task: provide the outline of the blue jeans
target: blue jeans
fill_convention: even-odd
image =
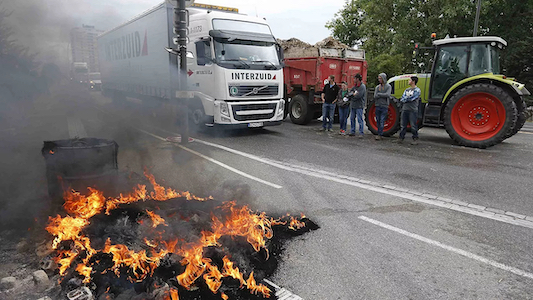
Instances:
[[[335,104],[331,103],[323,103],[322,109],[323,123],[322,127],[325,129],[331,129],[332,127],[334,116],[335,108]]]
[[[375,109],[375,114],[378,132],[379,137],[380,136],[383,136],[383,133],[385,121],[387,117],[388,111],[388,107],[376,106]]]
[[[404,139],[406,134],[408,121],[409,122],[411,127],[411,131],[413,139],[418,139],[418,129],[417,125],[418,113],[419,112],[415,111],[406,110],[401,112],[401,124],[400,139]]]
[[[346,131],[347,125],[347,121],[350,113],[350,109],[349,105],[345,105],[347,106],[342,106],[344,107],[339,106],[339,115],[340,129]]]
[[[351,124],[351,129],[350,133],[355,135],[356,126],[355,119],[357,116],[357,120],[359,127],[359,132],[362,136],[364,133],[364,126],[363,113],[363,109],[361,108],[351,108],[350,120]]]

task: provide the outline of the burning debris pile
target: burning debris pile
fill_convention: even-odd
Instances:
[[[113,198],[104,196],[101,191],[90,188],[87,196],[74,191],[65,194],[64,208],[67,215],[50,217],[46,230],[53,236],[51,262],[47,267],[54,266],[59,274],[62,289],[54,296],[70,299],[80,299],[84,293],[103,299],[116,299],[130,293],[129,299],[277,299],[270,287],[260,282],[275,271],[284,240],[319,227],[303,215],[297,218],[288,215],[278,218],[268,217],[265,212],[258,213],[245,206],[239,206],[235,201],[220,203],[211,197],[201,198],[190,194],[163,187],[157,183],[153,176],[144,172],[154,189],[150,192],[146,186],[139,184],[132,193]]]

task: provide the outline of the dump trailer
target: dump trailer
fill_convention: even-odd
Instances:
[[[284,110],[283,89],[283,75],[281,59],[282,52],[268,25],[264,19],[240,14],[237,9],[232,8],[199,4],[195,3],[188,8],[188,17],[187,72],[181,74],[177,63],[178,57],[169,50],[176,48],[177,37],[174,31],[174,7],[166,2],[99,36],[98,43],[102,88],[105,95],[109,95],[119,102],[130,96],[148,103],[147,107],[155,107],[158,103],[180,107],[187,107],[191,127],[201,128],[206,126],[229,127],[260,127],[281,124]],[[188,85],[186,89],[179,89],[180,76],[187,76]]]
[[[392,87],[392,99],[384,128],[384,136],[391,136],[400,129],[400,107],[398,101],[407,87],[409,78],[416,75],[419,79],[417,86],[422,90],[418,125],[445,128],[449,135],[457,144],[477,148],[486,148],[497,144],[517,133],[523,126],[527,117],[525,97],[531,95],[524,85],[501,74],[499,54],[508,44],[500,37],[490,36],[449,38],[434,40],[432,49],[435,53],[430,74],[406,74],[393,77],[388,80]],[[377,133],[377,125],[375,119],[375,105],[371,100],[366,111],[366,123],[370,132]]]
[[[322,106],[321,94],[324,88],[324,82],[330,75],[334,75],[336,83],[340,85],[341,81],[346,81],[349,87],[354,86],[354,75],[360,73],[363,77],[363,81],[366,81],[367,70],[368,66],[365,60],[365,55],[364,50],[351,49],[310,47],[299,49],[291,49],[285,52],[285,61],[284,74],[285,86],[286,112],[290,117],[291,121],[296,124],[306,124],[311,120],[320,117],[322,114],[321,106]]]

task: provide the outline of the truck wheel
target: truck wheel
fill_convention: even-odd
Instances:
[[[195,132],[197,132],[205,128],[205,113],[202,105],[200,104],[193,104],[193,105],[189,110],[189,121],[192,128]]]
[[[514,135],[522,128],[526,121],[528,117],[527,112],[527,106],[524,100],[522,99],[517,100],[519,101],[515,101],[515,103],[517,107],[517,112],[518,116],[517,117],[517,121],[515,126],[510,133],[506,138],[508,138]]]
[[[297,94],[291,101],[289,107],[289,113],[291,120],[293,123],[302,125],[306,124],[310,121],[312,113],[313,113],[310,109],[307,103],[306,98],[301,94]]]
[[[508,136],[516,125],[517,119],[517,110],[516,105],[511,96],[499,87],[489,84],[481,83],[464,87],[452,96],[446,105],[444,120],[446,130],[452,139],[461,145],[478,148],[484,148],[492,146],[499,143]]]
[[[395,134],[399,130],[400,122],[400,112],[398,104],[396,99],[391,99],[389,106],[387,117],[384,124],[383,136],[389,137]],[[378,134],[377,124],[375,112],[375,101],[371,100],[366,110],[365,115],[365,122],[368,128],[374,135]]]

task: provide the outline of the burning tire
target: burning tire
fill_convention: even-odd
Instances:
[[[389,106],[388,111],[387,117],[384,124],[383,136],[388,137],[392,136],[399,130],[400,126],[400,110],[396,99],[391,99]],[[368,128],[374,135],[378,134],[377,124],[375,111],[376,109],[375,103],[372,99],[368,105],[365,114],[365,122]]]
[[[305,97],[301,94],[297,94],[290,102],[289,109],[289,114],[292,122],[296,124],[302,125],[307,124],[310,120],[312,116],[312,112],[310,110]]]
[[[517,107],[510,95],[505,92],[502,88],[489,84],[480,83],[464,87],[454,94],[446,105],[444,117],[446,130],[452,139],[461,145],[478,148],[484,148],[492,146],[499,143],[507,137],[511,135],[517,124]]]

